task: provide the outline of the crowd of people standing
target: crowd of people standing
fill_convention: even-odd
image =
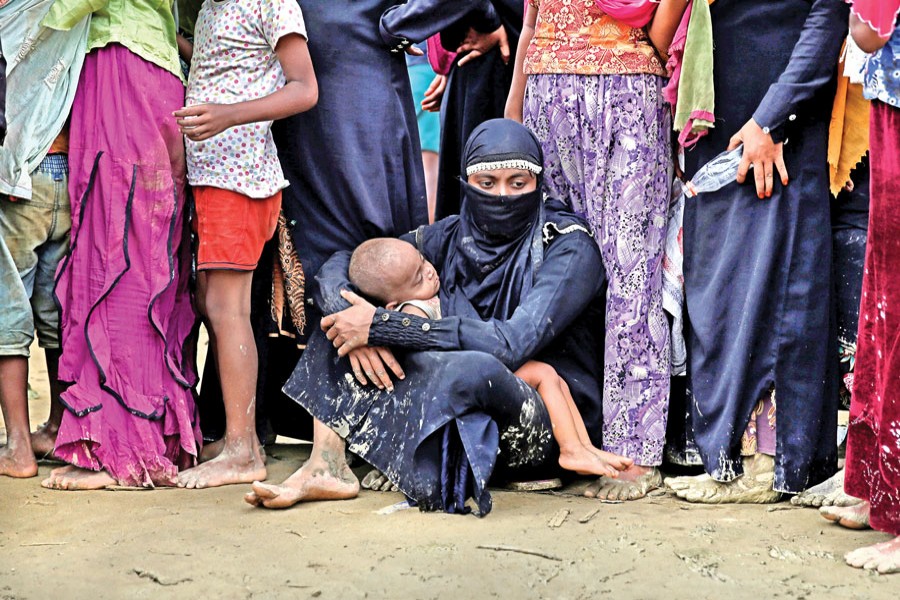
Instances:
[[[898,537],[848,554],[848,564],[887,572],[900,571],[900,366],[893,352],[899,330],[900,284],[894,283],[900,216],[900,1],[582,0],[301,0],[0,0],[0,393],[8,442],[0,452],[0,475],[35,477],[38,457],[64,462],[41,483],[50,490],[250,484],[245,501],[266,509],[357,496],[360,484],[347,462],[348,451],[374,467],[363,487],[400,490],[423,510],[488,514],[491,482],[553,479],[561,470],[593,478],[584,495],[614,501],[636,501],[663,484],[689,503],[763,503],[784,500],[822,506],[823,517],[849,527],[872,527]],[[52,398],[49,421],[31,433],[27,409],[28,356],[35,335],[46,356]],[[282,484],[266,483],[265,446],[280,434],[314,441],[310,459]],[[840,403],[850,410],[845,471],[838,471]],[[210,349],[201,384],[195,358],[200,323],[209,333]],[[663,461],[702,468],[703,474],[662,479]],[[717,186],[696,190],[718,163],[727,166]]]

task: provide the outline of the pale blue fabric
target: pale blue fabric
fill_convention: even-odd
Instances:
[[[900,27],[897,27],[886,45],[868,58],[866,66],[864,92],[864,96],[868,99],[873,100],[877,99],[893,107],[900,107]]]
[[[88,32],[89,16],[69,31],[57,31],[40,25],[55,0],[12,0],[0,8],[0,52],[6,58],[7,94],[6,103],[8,127],[6,140],[0,150],[0,193],[30,200],[32,193],[31,173],[38,167],[65,123],[72,105],[85,54]]]

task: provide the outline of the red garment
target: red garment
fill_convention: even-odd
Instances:
[[[458,54],[447,50],[442,46],[439,33],[427,38],[427,53],[429,62],[435,73],[443,75],[448,75],[455,59]]]
[[[227,270],[252,271],[256,268],[265,244],[275,233],[282,202],[282,194],[280,190],[268,198],[257,199],[229,190],[206,186],[193,187],[196,217],[192,224],[198,237],[197,270],[223,269]]]
[[[870,524],[875,529],[900,536],[900,279],[897,275],[900,270],[900,110],[876,100],[872,102],[870,122],[870,162],[871,184],[869,225],[859,322],[859,330],[846,462],[845,490],[848,494],[867,500],[871,505]]]
[[[900,12],[900,0],[846,0],[852,4],[851,11],[861,20],[867,24],[883,38],[888,38],[893,34],[898,15]]]

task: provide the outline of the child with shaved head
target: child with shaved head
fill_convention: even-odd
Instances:
[[[440,280],[436,270],[412,244],[395,238],[375,238],[362,243],[353,253],[349,267],[349,279],[363,295],[390,310],[395,310],[435,320],[442,318],[439,298]],[[564,469],[578,473],[617,477],[619,471],[630,467],[633,460],[600,450],[593,445],[567,385],[549,364],[530,360],[514,373],[538,392],[547,409],[553,428],[553,434],[560,448],[559,464]]]

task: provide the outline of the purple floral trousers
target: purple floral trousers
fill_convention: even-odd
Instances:
[[[590,223],[608,276],[603,404],[603,449],[629,457],[641,466],[660,465],[665,439],[669,392],[670,359],[668,322],[662,307],[662,266],[672,174],[671,122],[669,109],[662,97],[663,78],[648,74],[612,75],[541,74],[528,76],[524,108],[524,122],[540,139],[544,154],[544,183],[546,194],[566,202]]]

